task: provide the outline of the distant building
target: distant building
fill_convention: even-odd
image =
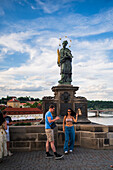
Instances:
[[[40,101],[27,101],[27,103],[33,104],[32,105],[36,102],[38,103]]]
[[[25,103],[20,103],[20,107],[23,108],[30,108],[30,106],[29,105],[25,105],[28,103],[32,105],[35,103],[38,103],[37,108],[42,109],[42,105],[38,102],[40,101],[28,101]]]
[[[20,104],[19,100],[15,99],[17,98],[13,98],[7,102],[7,105],[12,107],[13,108],[20,108]]]
[[[26,103],[20,103],[20,107],[22,108],[26,108],[26,105],[25,107]],[[29,105],[29,107],[30,107],[30,106]]]

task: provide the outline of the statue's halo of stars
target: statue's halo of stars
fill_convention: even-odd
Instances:
[[[72,40],[70,40],[66,35],[65,37],[59,38],[59,46],[60,48],[64,40],[65,42],[67,39],[68,43],[68,46],[70,49]]]
[[[68,46],[70,49],[71,45],[72,40],[71,40],[66,36],[62,38],[59,38],[59,47],[61,47],[62,43],[67,40],[68,42],[67,46]],[[58,60],[57,61],[59,67],[60,65],[60,55],[59,48],[57,50]]]

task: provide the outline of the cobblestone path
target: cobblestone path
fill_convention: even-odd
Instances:
[[[73,153],[70,153],[66,155],[64,155],[64,158],[60,160],[55,160],[54,158],[50,159],[46,159],[45,156],[45,151],[38,151],[24,152],[26,151],[20,152],[14,152],[14,155],[11,157],[5,157],[2,163],[0,163],[0,170],[109,170],[111,169],[112,170],[113,168],[110,167],[111,163],[113,166],[113,150],[97,150],[81,148],[78,147],[74,149]],[[62,148],[58,148],[58,153],[63,153],[63,149]]]

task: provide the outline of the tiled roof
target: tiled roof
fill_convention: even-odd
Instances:
[[[20,101],[15,98],[12,98],[12,99],[7,102],[18,102]]]
[[[43,112],[43,111],[37,108],[7,108],[3,110],[7,112],[7,114],[13,115],[18,114],[18,115],[21,114],[42,114]]]
[[[26,104],[27,103],[20,103],[20,106],[22,106]]]
[[[27,101],[27,103],[33,104],[38,101]]]

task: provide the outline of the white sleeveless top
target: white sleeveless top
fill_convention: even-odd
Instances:
[[[74,120],[71,118],[66,118],[66,122],[72,122]]]

